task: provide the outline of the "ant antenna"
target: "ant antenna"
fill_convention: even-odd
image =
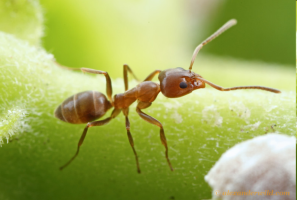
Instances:
[[[273,88],[261,86],[239,86],[227,88],[224,88],[213,83],[205,79],[200,77],[196,77],[197,79],[206,83],[212,87],[220,91],[228,91],[232,90],[249,89],[257,89],[264,90],[275,93],[281,93],[281,91]]]
[[[214,39],[222,33],[231,27],[235,25],[236,25],[237,21],[236,19],[232,19],[227,22],[220,28],[214,33],[200,44],[198,45],[194,51],[191,61],[189,69],[190,73],[192,69],[192,66],[198,53],[202,47]]]

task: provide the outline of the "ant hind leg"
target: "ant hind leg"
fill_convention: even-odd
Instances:
[[[81,68],[81,69],[82,72],[86,72],[96,74],[103,74],[105,76],[106,80],[106,93],[108,98],[111,103],[112,104],[113,104],[112,93],[112,85],[110,77],[108,73],[108,72],[97,70],[86,68]]]
[[[84,130],[78,143],[77,150],[75,154],[67,163],[60,167],[60,170],[62,170],[66,167],[67,167],[77,156],[79,152],[81,144],[82,145],[86,135],[89,127],[97,126],[101,126],[106,124],[109,123],[110,120],[114,118],[119,114],[121,110],[119,109],[114,109],[110,117],[107,118],[103,120],[90,122],[87,124]]]

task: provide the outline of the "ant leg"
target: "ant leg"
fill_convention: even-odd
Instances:
[[[173,170],[173,169],[170,161],[168,155],[168,149],[167,142],[164,131],[162,124],[159,121],[143,112],[140,110],[148,107],[152,104],[148,102],[139,102],[136,109],[137,112],[141,118],[150,123],[159,127],[160,127],[160,137],[161,141],[165,148],[165,156],[168,164],[172,172]]]
[[[57,65],[62,68],[69,70],[81,70],[81,68],[73,68],[65,66],[61,64],[56,61],[54,61],[56,65]]]
[[[81,71],[95,74],[103,74],[106,78],[106,92],[107,96],[111,103],[112,104],[113,104],[112,95],[112,87],[111,80],[108,73],[104,71],[97,70],[86,68],[81,68]]]
[[[155,70],[155,71],[148,75],[148,77],[143,81],[151,81],[155,75],[159,74],[161,71],[162,70]]]
[[[126,123],[127,137],[128,135],[129,142],[131,146],[134,153],[137,167],[137,172],[140,173],[141,173],[141,171],[139,165],[138,156],[136,151],[134,147],[134,143],[133,138],[130,132],[130,123],[128,118],[129,108],[125,108],[127,109],[123,109],[123,114],[125,115]]]
[[[110,117],[107,118],[103,120],[91,122],[88,123],[85,128],[78,143],[77,150],[75,154],[67,163],[60,167],[60,170],[62,170],[66,167],[75,159],[79,152],[80,148],[81,144],[82,145],[86,135],[89,127],[97,126],[101,126],[107,124],[110,120],[114,118],[119,114],[121,110],[119,109],[114,109]]]
[[[124,64],[123,67],[123,75],[124,79],[125,91],[129,90],[128,89],[128,75],[127,71],[128,72],[133,75],[134,79],[135,78],[138,82],[139,80],[135,75],[131,69],[127,64]]]

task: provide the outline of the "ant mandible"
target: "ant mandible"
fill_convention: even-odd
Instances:
[[[129,141],[135,156],[138,174],[140,171],[138,156],[134,146],[133,138],[130,132],[130,124],[128,116],[129,112],[129,106],[137,100],[137,105],[136,110],[140,117],[146,121],[160,128],[160,138],[162,143],[165,147],[165,157],[172,172],[173,168],[169,159],[167,142],[162,124],[159,121],[145,113],[142,110],[149,107],[156,98],[160,92],[168,98],[177,98],[188,94],[197,89],[205,88],[205,83],[218,90],[222,91],[226,91],[244,89],[259,89],[269,91],[269,92],[280,93],[280,90],[262,86],[242,86],[226,88],[216,85],[203,78],[199,75],[191,71],[195,59],[198,53],[203,46],[237,23],[236,19],[231,19],[213,34],[196,47],[193,54],[190,65],[189,70],[179,68],[163,70],[156,70],[149,75],[145,80],[132,89],[128,90],[128,71],[136,78],[129,66],[125,64],[124,67],[124,77],[125,93],[116,94],[112,99],[112,85],[108,72],[85,68],[81,68],[81,71],[96,74],[103,74],[106,79],[106,89],[107,97],[102,93],[95,91],[89,91],[81,92],[70,97],[63,102],[55,111],[55,117],[63,121],[74,124],[82,124],[87,123],[86,127],[85,127],[78,144],[77,150],[74,156],[64,165],[59,169],[61,170],[70,164],[78,154],[81,146],[90,127],[106,125],[122,111],[125,117],[126,128]],[[112,107],[114,108],[110,117],[99,121],[92,121],[101,117]],[[160,75],[158,77],[160,84],[150,81],[158,74]]]

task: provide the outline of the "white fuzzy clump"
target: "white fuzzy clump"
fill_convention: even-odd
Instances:
[[[216,126],[220,127],[222,124],[223,123],[223,119],[220,115],[220,114],[217,110],[217,109],[215,105],[213,105],[205,107],[202,111],[202,116],[204,121],[205,121],[212,126]]]
[[[205,177],[205,179],[213,189],[213,196],[219,198],[226,200],[241,199],[259,199],[263,200],[267,199],[274,200],[287,200],[296,199],[296,138],[278,134],[267,134],[269,135],[260,136],[236,145],[223,154],[219,160]]]
[[[8,144],[9,140],[13,138],[11,137],[17,136],[21,133],[26,131],[30,129],[30,126],[26,123],[26,119],[25,118],[27,114],[27,112],[25,109],[21,109],[21,108],[16,107],[11,109],[7,110],[0,115],[0,148],[2,145],[5,141],[5,139]]]

